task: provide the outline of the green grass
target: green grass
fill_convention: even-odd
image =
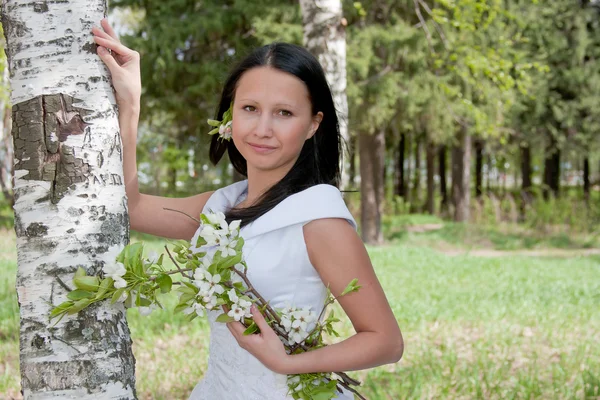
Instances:
[[[450,257],[426,247],[407,246],[399,242],[368,250],[405,337],[405,355],[399,363],[351,374],[364,382],[362,391],[368,399],[595,399],[600,398],[600,276],[600,257],[565,258],[561,259],[515,257],[509,258],[479,258],[467,256]],[[133,309],[128,314],[137,362],[138,395],[144,399],[185,399],[205,371],[207,359],[208,335],[206,322],[187,324],[180,316],[161,311],[143,318]],[[18,393],[18,317],[14,284],[16,261],[13,236],[4,234],[0,239],[0,357],[0,396]],[[340,331],[349,336],[353,331],[347,320]],[[151,241],[148,246],[160,251],[163,242]],[[172,306],[175,299],[167,296],[166,303]]]

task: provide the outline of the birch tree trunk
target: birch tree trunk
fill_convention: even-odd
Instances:
[[[12,141],[10,135],[10,112],[8,83],[9,77],[4,50],[5,44],[2,36],[0,39],[0,72],[0,190],[3,196],[11,207],[14,203],[11,180],[13,160],[13,150]]]
[[[88,308],[76,315],[66,317],[55,325],[49,319],[50,307],[66,300],[65,285],[71,285],[71,278],[80,265],[90,274],[99,273],[104,265],[115,262],[115,258],[128,241],[129,223],[122,174],[122,151],[116,108],[108,73],[95,51],[91,30],[106,14],[106,0],[63,0],[55,2],[20,0],[7,0],[2,19],[7,41],[7,54],[13,90],[11,94],[14,148],[15,229],[17,237],[18,269],[16,286],[20,308],[20,362],[22,391],[25,399],[135,399],[134,361],[124,307],[106,303]]]
[[[345,20],[342,15],[342,5],[341,0],[299,0],[303,17],[304,44],[310,52],[316,56],[323,67],[330,87],[338,114],[341,135],[344,143],[343,150],[342,178],[340,186],[343,190],[348,188],[350,173],[349,153],[350,137],[348,129],[348,106],[346,92],[346,47]]]

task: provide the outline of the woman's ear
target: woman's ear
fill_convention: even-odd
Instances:
[[[323,119],[323,113],[319,111],[318,113],[313,116],[311,125],[311,129],[308,136],[307,135],[307,140],[313,137],[316,132],[318,129]]]

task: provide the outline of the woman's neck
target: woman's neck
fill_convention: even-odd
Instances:
[[[280,169],[272,171],[257,170],[249,167],[248,170],[248,184],[247,197],[243,202],[246,207],[253,204],[266,192],[286,175],[288,171],[283,171]]]

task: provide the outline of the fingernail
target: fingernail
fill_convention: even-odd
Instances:
[[[106,53],[106,49],[103,47],[102,46],[98,46],[98,52],[101,53]]]

